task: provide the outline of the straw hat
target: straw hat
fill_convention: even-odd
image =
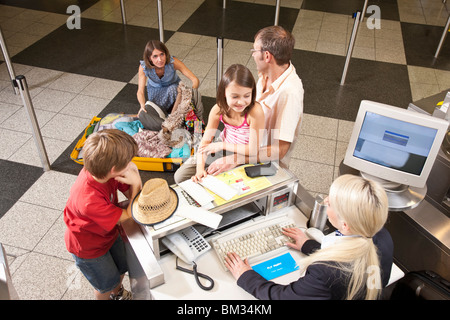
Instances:
[[[167,180],[156,178],[147,181],[144,185],[140,193],[137,194],[133,201],[131,208],[133,219],[137,222],[144,225],[152,225],[163,221],[169,218],[176,211],[178,204],[178,197],[175,191],[167,185]]]

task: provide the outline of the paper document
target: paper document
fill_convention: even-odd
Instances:
[[[263,176],[255,178],[249,178],[245,172],[244,168],[251,165],[245,165],[236,168],[232,170],[225,172],[214,177],[226,183],[237,190],[238,194],[232,198],[230,200],[226,201],[220,197],[211,192],[211,194],[215,197],[215,201],[214,201],[217,206],[221,205],[229,201],[235,200],[244,196],[261,190],[271,186],[272,184],[267,178]]]

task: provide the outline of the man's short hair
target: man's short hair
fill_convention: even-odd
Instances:
[[[84,168],[95,177],[101,179],[106,177],[113,167],[118,171],[123,170],[137,154],[138,150],[138,146],[133,137],[126,133],[117,129],[106,129],[92,134],[88,137],[83,147],[84,156]]]
[[[295,39],[291,33],[280,26],[270,26],[262,29],[258,31],[254,37],[255,41],[260,41],[262,51],[269,51],[274,57],[278,65],[282,65],[286,64],[290,62],[295,43]]]

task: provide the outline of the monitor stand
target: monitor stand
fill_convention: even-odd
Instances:
[[[414,208],[424,199],[427,192],[427,188],[426,184],[423,188],[414,187],[385,180],[369,174],[361,172],[361,176],[368,179],[374,180],[380,183],[384,188],[388,197],[389,211],[402,211]]]

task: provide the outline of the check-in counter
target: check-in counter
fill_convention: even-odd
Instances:
[[[197,224],[189,219],[176,219],[171,222],[164,222],[162,226],[157,225],[153,227],[140,225],[130,219],[123,223],[124,238],[126,244],[131,288],[135,299],[184,299],[220,300],[229,299],[238,300],[255,299],[237,286],[234,277],[224,268],[213,248],[197,259],[197,271],[211,277],[215,283],[214,288],[208,291],[203,290],[199,287],[193,275],[176,270],[176,256],[161,245],[161,239],[165,236],[183,229],[192,225],[208,240],[216,232],[222,230],[231,231],[235,228],[262,219],[268,219],[280,215],[285,215],[294,220],[297,227],[306,228],[314,203],[314,198],[298,183],[298,179],[289,171],[277,166],[278,170],[275,176],[267,177],[270,183],[260,190],[253,190],[240,197],[213,207],[210,211],[220,214],[224,217],[216,230]],[[272,280],[277,283],[286,284],[296,280],[301,276],[300,271],[296,270]],[[394,265],[391,278],[391,282],[395,281],[403,276],[403,272]],[[298,264],[304,256],[298,251],[290,249],[288,251]],[[178,263],[186,268],[190,267],[178,259]]]
[[[196,224],[196,222],[186,218],[179,217],[175,214],[170,219],[154,226],[146,226],[138,224],[131,219],[122,224],[126,241],[130,278],[133,286],[137,288],[148,287],[144,290],[137,289],[136,292],[145,292],[166,282],[166,274],[161,266],[161,253],[169,253],[161,244],[161,239],[165,236]],[[284,208],[294,206],[295,201],[302,202],[297,198],[298,180],[291,172],[276,165],[277,173],[272,176],[264,177],[266,183],[262,189],[256,188],[241,196],[236,197],[227,202],[218,204],[214,201],[214,207],[208,211],[224,216],[217,230],[223,230],[256,217],[272,214]],[[302,192],[308,197],[301,205],[305,208],[309,208],[314,201],[307,191]],[[202,228],[201,233],[206,237],[214,231],[207,228]],[[179,186],[173,185],[174,189],[177,193],[181,192]],[[214,254],[213,250],[207,254]]]

